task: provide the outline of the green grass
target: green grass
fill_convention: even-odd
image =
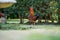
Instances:
[[[32,29],[38,29],[43,28],[48,30],[49,29],[56,29],[60,30],[60,25],[47,25],[49,24],[45,25],[47,24],[40,25],[42,24],[37,25],[33,25],[23,24],[19,24],[19,19],[11,19],[7,20],[7,22],[9,24],[0,24],[0,25],[2,28],[2,30],[11,30],[11,29],[15,30],[19,30],[22,29],[20,30],[24,29],[22,30],[31,29],[32,26]],[[24,19],[24,23],[25,23],[29,20],[26,19]]]
[[[48,35],[36,33],[32,34],[28,37],[28,40],[60,40],[60,35],[54,35],[50,34]]]
[[[60,30],[60,25],[31,25],[19,24],[13,24],[9,23],[11,24],[0,24],[2,28],[2,30],[11,30],[11,29],[16,30],[20,30],[24,29],[22,30],[31,29],[41,29],[41,28],[49,30],[47,29],[56,29]]]
[[[10,23],[8,22],[12,22],[14,21],[8,20],[10,21],[6,21],[10,24],[0,24],[2,28],[0,29],[3,30],[22,30],[35,29],[43,29],[50,30],[51,29],[57,31],[55,30],[60,31],[60,25],[44,25],[46,24],[42,25],[28,25],[15,23]],[[37,33],[33,33],[31,34],[23,40],[60,40],[60,35],[58,34],[54,35],[56,34],[43,34]],[[14,22],[15,22],[16,21],[17,23],[16,19]],[[19,22],[19,21],[18,20],[18,22]],[[30,28],[31,27],[33,28]]]

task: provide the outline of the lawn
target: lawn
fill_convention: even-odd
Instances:
[[[51,24],[39,23],[41,24],[31,25],[25,24],[25,23],[29,21],[26,19],[24,19],[24,24],[20,24],[19,23],[19,19],[9,19],[8,21],[7,19],[7,24],[0,24],[2,30],[20,30],[33,29],[38,29],[42,28],[47,29],[56,29],[60,30],[60,25]]]
[[[21,24],[17,23],[20,21],[14,20],[15,23],[13,23],[13,20],[8,20],[7,22],[9,23],[5,24],[0,24],[1,27],[0,32],[0,40],[60,40],[60,25],[50,24],[45,24],[31,25],[25,24]],[[26,20],[26,22],[27,22],[27,21]]]
[[[47,35],[36,33],[34,34],[32,34],[29,36],[29,40],[60,40],[60,35],[51,35],[53,34]]]
[[[0,30],[0,40],[60,40],[60,31],[56,30],[48,29],[50,30],[42,29],[31,29],[29,30]]]

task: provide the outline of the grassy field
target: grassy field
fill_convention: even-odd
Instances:
[[[60,30],[60,25],[30,25],[18,24],[0,24],[2,28],[2,30],[20,30],[33,29],[38,29],[42,28],[47,29],[56,29]]]
[[[60,40],[60,35],[54,35],[50,34],[52,35],[47,35],[36,33],[37,34],[32,34],[29,36],[29,40]]]
[[[60,31],[53,29],[54,30],[50,29],[49,30],[43,29],[32,29],[28,30],[0,30],[0,40],[60,40]]]
[[[7,22],[8,23],[19,23],[20,21],[20,19],[8,19]],[[28,19],[24,19],[24,23],[28,22]],[[41,20],[41,22],[45,22],[45,20]],[[48,20],[48,22],[51,22],[51,20]],[[38,21],[39,20],[36,20],[36,24]],[[57,21],[53,21],[56,23],[57,23]],[[13,21],[14,22],[12,22],[12,21]]]
[[[0,40],[60,40],[60,25],[50,24],[43,24],[33,25],[23,24],[19,24],[19,21],[15,20],[9,20],[8,19],[7,24],[0,24],[1,29],[0,30]],[[27,22],[26,20],[25,22]]]
[[[47,29],[56,29],[60,30],[60,25],[51,24],[39,23],[41,24],[31,25],[25,24],[25,23],[29,21],[26,19],[24,19],[24,24],[20,24],[19,23],[19,19],[9,19],[8,21],[7,19],[7,24],[0,24],[2,30],[20,30],[33,29],[38,29],[42,28]],[[36,20],[36,22],[37,22],[37,21]]]

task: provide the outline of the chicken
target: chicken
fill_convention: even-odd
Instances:
[[[28,17],[30,25],[31,24],[35,24],[35,21],[40,17],[35,15],[34,16],[34,11],[32,5],[30,8],[30,13]]]
[[[40,17],[38,16],[33,16],[29,15],[28,20],[29,18],[29,23],[31,24],[35,24],[36,20]]]
[[[0,11],[0,16],[1,18],[2,14]]]
[[[0,22],[4,24],[5,24],[6,20],[4,14],[0,12]]]
[[[4,15],[1,11],[0,13],[0,17],[4,16]]]

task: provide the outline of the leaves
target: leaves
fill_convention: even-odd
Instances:
[[[16,3],[10,7],[8,8],[3,9],[4,13],[8,13],[7,14],[11,13],[12,14],[13,12],[14,15],[18,14],[19,15],[24,14],[26,17],[26,13],[29,14],[29,9],[31,5],[33,5],[34,11],[35,13],[36,11],[38,15],[43,15],[44,12],[45,14],[45,15],[51,12],[57,12],[59,5],[58,4],[60,1],[58,0],[54,1],[48,0],[15,0],[18,2]],[[58,3],[57,4],[57,2],[58,2]],[[49,3],[50,3],[50,4],[49,5]]]

